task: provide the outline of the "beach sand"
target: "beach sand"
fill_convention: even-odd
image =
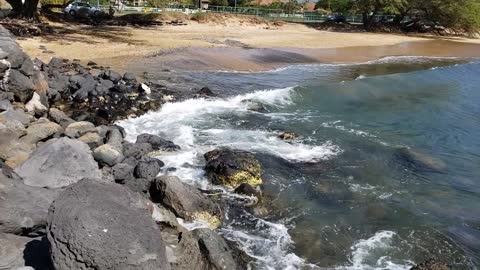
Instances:
[[[346,33],[322,31],[300,24],[286,24],[279,26],[228,20],[228,23],[198,23],[194,21],[188,21],[188,25],[180,26],[163,26],[143,28],[116,26],[93,26],[73,24],[50,23],[55,30],[55,34],[18,40],[24,50],[32,57],[48,62],[52,56],[70,59],[78,59],[85,63],[91,61],[120,70],[129,70],[140,73],[149,68],[161,68],[199,70],[228,70],[257,71],[273,69],[289,64],[323,62],[347,62],[366,61],[386,56],[403,55],[448,56],[480,56],[480,41],[472,39],[455,39],[451,41],[403,35],[368,33]],[[45,46],[50,53],[44,53],[45,49],[40,46]]]

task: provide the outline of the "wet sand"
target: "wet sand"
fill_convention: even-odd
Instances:
[[[185,48],[169,51],[131,60],[127,66],[128,69],[137,72],[153,69],[193,70],[206,71],[222,70],[227,71],[245,71],[250,72],[270,70],[293,64],[332,63],[345,63],[364,62],[390,56],[417,56],[440,57],[454,57],[465,58],[480,57],[480,44],[466,43],[442,40],[427,40],[420,41],[405,42],[393,45],[375,46],[362,46],[314,49],[310,48],[243,48],[233,47],[211,48]]]

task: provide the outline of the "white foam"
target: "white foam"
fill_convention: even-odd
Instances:
[[[393,248],[393,238],[395,237],[396,233],[392,231],[379,231],[369,238],[357,241],[351,248],[352,251],[350,260],[351,264],[349,265],[336,267],[339,270],[379,270],[383,269],[394,270],[406,270],[411,268],[414,264],[412,261],[392,261],[392,258],[387,255],[389,250]]]
[[[222,234],[229,240],[237,242],[245,253],[256,259],[250,266],[249,269],[264,269],[268,270],[281,269],[293,270],[294,269],[311,269],[315,266],[305,263],[305,261],[293,253],[289,251],[293,243],[292,239],[288,233],[288,229],[282,224],[273,223],[261,219],[253,218],[256,220],[255,229],[260,234],[253,234],[237,228],[226,227],[221,230]]]

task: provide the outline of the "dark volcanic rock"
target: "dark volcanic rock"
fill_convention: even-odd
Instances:
[[[173,141],[166,140],[156,135],[143,133],[138,136],[137,137],[136,143],[148,143],[152,146],[153,150],[170,151],[175,151],[180,149],[180,147],[172,142]]]
[[[178,248],[180,255],[173,264],[174,269],[179,270],[191,270],[214,269],[228,269],[230,270],[241,269],[237,264],[232,255],[232,251],[223,238],[216,233],[208,229],[202,228],[182,233],[180,243]]]
[[[133,73],[127,72],[123,75],[123,80],[128,83],[135,83],[136,81],[136,77]]]
[[[123,163],[118,163],[112,168],[115,181],[119,183],[123,183],[127,180],[133,178],[133,172],[135,167],[129,164]]]
[[[15,99],[19,101],[24,103],[31,99],[33,95],[34,89],[34,85],[31,79],[26,76],[20,72],[16,70],[12,69],[10,72],[8,86],[8,90],[14,93]]]
[[[236,193],[241,194],[249,196],[258,196],[258,193],[255,188],[254,188],[250,185],[247,183],[242,183],[233,191]]]
[[[148,180],[153,180],[159,173],[162,167],[164,166],[163,162],[155,158],[146,157],[137,164],[135,168],[134,173],[135,177],[140,178],[144,178]]]
[[[53,263],[56,269],[156,269],[165,270],[170,269],[165,253],[165,247],[160,236],[159,230],[148,209],[144,200],[138,195],[120,185],[109,183],[100,183],[93,180],[85,179],[67,188],[54,202],[49,210],[47,234],[48,239],[52,246],[51,251]]]
[[[114,71],[110,70],[108,70],[104,72],[102,77],[105,79],[107,79],[115,83],[118,83],[122,78],[122,76],[118,73]]]
[[[139,159],[153,151],[151,144],[147,143],[128,143],[128,142],[123,144],[123,152],[126,158],[127,157],[133,157],[137,159]]]
[[[205,97],[216,97],[217,95],[211,91],[208,87],[204,87],[200,89],[195,95],[195,97],[199,98],[200,96],[200,98]]]
[[[71,124],[75,122],[74,120],[69,117],[62,111],[58,109],[54,108],[50,108],[49,111],[49,116],[51,119],[62,127],[65,128]]]
[[[44,233],[46,225],[46,220],[49,206],[57,196],[59,191],[49,189],[33,187],[23,184],[20,180],[7,178],[4,174],[0,174],[0,230],[7,233],[30,235]]]
[[[19,70],[25,75],[28,76],[32,76],[34,73],[34,65],[32,61],[28,58],[26,58]]]
[[[261,171],[261,166],[259,162],[253,154],[242,150],[222,149],[217,149],[204,154],[204,156],[207,162],[205,169],[209,178],[214,184],[218,184],[230,186],[236,188],[243,183],[247,183],[252,186],[257,186],[262,184]]]
[[[449,266],[444,263],[439,262],[434,259],[430,259],[426,261],[411,268],[410,270],[449,270],[450,268]]]
[[[211,227],[217,227],[220,225],[221,211],[219,205],[213,202],[198,190],[193,187],[183,183],[180,179],[174,176],[160,176],[155,179],[150,188],[150,194],[153,201],[162,204],[173,212],[178,216],[187,220],[202,219],[208,222]]]
[[[14,171],[23,178],[25,184],[30,186],[54,188],[64,187],[76,182],[86,177],[95,178],[101,178],[101,173],[97,164],[92,157],[90,149],[86,144],[78,140],[69,139],[65,137],[56,139],[52,139],[43,144],[33,152],[29,158],[19,167]]]

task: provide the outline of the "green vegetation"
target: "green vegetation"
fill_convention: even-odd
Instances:
[[[320,0],[315,7],[329,10],[332,12],[344,14],[362,14],[365,29],[369,29],[374,21],[375,15],[387,14],[396,15],[395,22],[399,23],[408,16],[417,15],[419,14],[426,19],[434,21],[441,25],[452,29],[465,31],[470,33],[477,32],[480,28],[480,0]]]

